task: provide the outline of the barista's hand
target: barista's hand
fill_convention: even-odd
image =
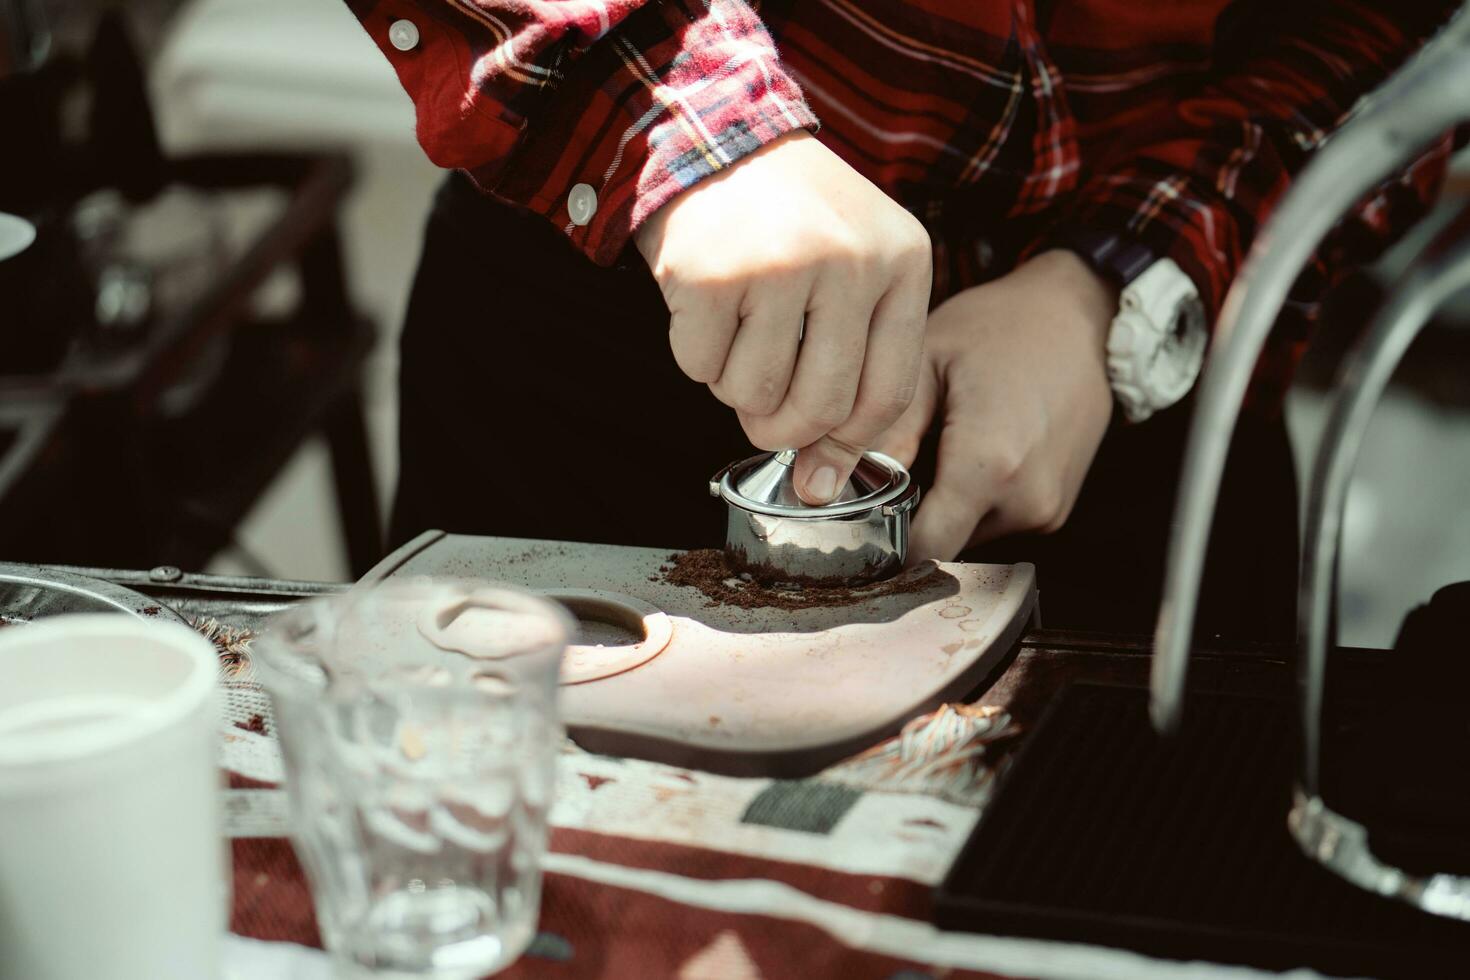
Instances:
[[[935,483],[924,496],[913,529],[910,560],[951,559],[968,545],[1014,533],[1058,530],[1068,516],[1112,414],[1112,394],[1106,371],[1106,336],[1117,307],[1117,293],[1071,252],[1055,251],[1040,254],[1005,277],[958,294],[935,309],[929,318],[919,390],[909,410],[877,447],[910,465],[937,409],[944,410]]]
[[[803,130],[782,137],[676,197],[636,230],[635,240],[659,284],[671,314],[670,341],[679,368],[736,411],[750,442],[765,450],[800,448],[795,476],[798,493],[810,503],[827,503],[844,483],[861,454],[906,410],[918,377],[931,276],[930,243],[921,223]]]

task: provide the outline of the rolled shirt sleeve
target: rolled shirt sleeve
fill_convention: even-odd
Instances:
[[[793,129],[816,129],[817,120],[780,61],[774,42],[745,0],[529,0],[347,0],[350,7],[393,66],[416,108],[417,138],[435,164],[466,171],[485,192],[543,215],[595,262],[611,264],[641,222],[683,190]]]
[[[1085,178],[1064,221],[1126,235],[1175,260],[1195,282],[1212,321],[1258,229],[1312,152],[1349,118],[1358,99],[1388,78],[1453,12],[1456,3],[1400,3],[1336,0],[1285,5],[1281,14],[1256,27],[1256,35],[1234,62],[1220,65],[1192,89],[1178,93],[1168,109],[1087,166]],[[1451,143],[1446,137],[1410,167],[1375,190],[1336,230],[1306,278],[1322,286],[1330,267],[1341,269],[1368,260],[1425,211],[1442,179]]]

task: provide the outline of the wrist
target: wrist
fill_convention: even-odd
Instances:
[[[1050,271],[1049,283],[1066,283],[1065,289],[1090,326],[1108,383],[1130,422],[1142,422],[1160,410],[1174,405],[1186,394],[1198,376],[1208,335],[1196,286],[1170,258],[1156,258],[1144,245],[1116,236],[1086,236],[1081,229],[1069,240],[1059,240],[1057,249],[1040,253],[1033,262],[1044,262]]]
[[[1055,249],[1039,253],[1025,263],[1022,270],[1045,277],[1044,288],[1067,297],[1068,303],[1079,315],[1077,324],[1088,331],[1089,347],[1101,353],[1105,351],[1110,328],[1119,307],[1120,287],[1097,272],[1075,252],[1065,249]]]
[[[765,173],[763,160],[790,145],[815,140],[814,136],[806,129],[792,129],[781,134],[731,163],[676,193],[645,218],[633,231],[633,242],[652,269],[669,220],[685,203],[710,192],[718,193],[717,189],[732,181],[744,182],[747,178],[757,179],[757,173]],[[716,239],[716,232],[712,228],[710,240]]]

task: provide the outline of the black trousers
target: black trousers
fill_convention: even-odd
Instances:
[[[708,478],[725,463],[753,453],[732,412],[677,369],[667,344],[667,310],[651,275],[636,256],[612,269],[592,265],[541,218],[497,204],[457,175],[448,178],[433,207],[402,338],[400,478],[390,534],[396,544],[430,527],[454,532],[675,548],[715,546],[723,539],[723,507],[707,493]],[[973,560],[1037,563],[1045,624],[1055,628],[1150,631],[1161,592],[1163,561],[1190,407],[1187,401],[1139,426],[1111,426],[1066,528],[1051,536],[1027,535],[993,543],[963,557]],[[1232,638],[1287,639],[1293,634],[1297,544],[1294,472],[1283,422],[1245,419],[1232,447],[1201,605],[1200,630]],[[922,487],[933,470],[932,448],[914,467]]]

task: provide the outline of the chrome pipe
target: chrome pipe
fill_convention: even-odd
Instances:
[[[51,36],[42,4],[37,0],[0,0],[0,79],[34,70],[46,61],[51,49]]]
[[[1468,205],[1453,223],[1443,230],[1376,316],[1369,331],[1350,354],[1335,390],[1336,394],[1317,452],[1308,493],[1298,614],[1302,656],[1299,664],[1302,734],[1301,786],[1311,797],[1319,795],[1322,707],[1341,532],[1348,490],[1369,424],[1390,378],[1410,346],[1436,311],[1459,292],[1470,288],[1470,209]]]
[[[1434,138],[1470,116],[1470,15],[1464,10],[1382,87],[1365,99],[1362,108],[1328,142],[1304,170],[1261,231],[1226,298],[1217,327],[1215,345],[1203,375],[1186,450],[1167,558],[1165,587],[1156,628],[1151,680],[1153,724],[1162,731],[1174,730],[1179,721],[1205,555],[1227,451],[1255,363],[1297,276],[1340,216],[1375,185],[1409,160]]]

